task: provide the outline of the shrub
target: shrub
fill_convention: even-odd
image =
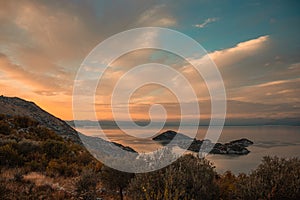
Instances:
[[[8,123],[3,121],[0,121],[0,134],[7,135],[9,135],[11,133],[11,129]]]
[[[237,194],[238,198],[243,199],[294,199],[300,199],[300,158],[295,158],[287,159],[275,157],[264,157],[262,162],[257,169],[252,172],[249,176],[243,174],[238,177],[237,186]]]
[[[45,168],[44,164],[41,162],[35,161],[37,160],[33,160],[28,162],[24,165],[27,167],[29,171],[43,171]]]
[[[130,184],[129,189],[131,195],[133,199],[163,199],[167,200],[192,199],[218,199],[218,187],[215,180],[216,173],[211,163],[205,159],[201,159],[196,157],[192,155],[186,155],[181,157],[171,165],[165,168],[149,173],[137,174]]]
[[[58,158],[67,152],[68,150],[66,143],[62,141],[50,140],[46,140],[42,145],[42,149],[43,151],[49,159],[54,158]]]
[[[21,116],[17,116],[13,118],[14,124],[19,128],[27,128],[33,126],[37,126],[38,124],[39,123],[27,117]]]
[[[13,148],[11,143],[0,147],[0,166],[6,166],[10,167],[21,166],[23,165],[24,161],[22,156],[18,154],[18,152]]]
[[[67,177],[74,175],[73,169],[71,165],[70,167],[66,162],[60,160],[54,159],[49,162],[47,167],[46,170],[47,175],[51,176],[52,177],[64,176]]]
[[[78,194],[78,196],[83,198],[84,199],[95,199],[96,193],[96,188],[98,181],[98,174],[97,174],[91,170],[85,170],[80,177],[80,178],[76,184],[76,190]]]
[[[123,190],[127,187],[134,175],[133,173],[128,173],[116,170],[111,168],[104,165],[103,166],[101,170],[101,181],[105,187],[114,190],[118,189],[120,197],[121,200],[123,200]]]
[[[0,195],[3,199],[5,197],[8,192],[8,189],[7,189],[5,181],[1,178],[0,179]]]
[[[17,143],[16,148],[16,149],[19,154],[27,155],[33,152],[35,152],[39,150],[40,150],[38,145],[32,142],[33,141],[28,141],[24,140]]]
[[[37,141],[44,141],[48,139],[50,140],[63,141],[62,137],[58,136],[56,133],[49,129],[45,127],[38,126],[36,127],[30,127],[29,130],[30,134],[26,134],[24,137],[28,139],[31,139]]]
[[[220,198],[223,199],[236,199],[236,195],[237,191],[236,186],[237,177],[229,171],[228,171],[221,175],[220,175],[217,181],[219,188],[220,194]]]
[[[17,182],[22,182],[24,177],[23,175],[25,174],[21,171],[19,169],[14,175],[14,176],[13,180]]]

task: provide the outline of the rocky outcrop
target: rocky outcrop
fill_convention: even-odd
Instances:
[[[181,142],[187,142],[192,140],[191,138],[187,136],[180,133],[174,132],[176,131],[169,130],[151,139],[155,140],[153,141],[158,141],[162,144],[166,145],[167,144],[174,139],[175,136],[177,136],[176,139],[177,140]]]
[[[157,141],[164,145],[165,145],[169,144],[172,140],[172,145],[175,145],[181,148],[191,150],[189,151],[197,152],[201,151],[213,154],[227,154],[244,155],[249,153],[250,152],[246,147],[253,144],[253,142],[245,138],[244,138],[237,140],[231,141],[228,143],[223,144],[221,143],[213,143],[209,140],[201,140],[193,139],[185,135],[178,133],[174,131],[169,130],[153,138],[153,140]],[[174,138],[176,138],[175,142]]]

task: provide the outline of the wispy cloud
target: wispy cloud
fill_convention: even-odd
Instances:
[[[220,19],[218,18],[209,18],[205,19],[203,23],[199,24],[195,24],[194,26],[198,28],[205,28],[203,27],[207,26],[207,24],[218,21]]]
[[[139,17],[137,24],[137,25],[142,26],[148,25],[146,26],[159,26],[168,27],[176,25],[177,23],[176,19],[168,12],[165,5],[157,5],[147,10],[143,13]]]

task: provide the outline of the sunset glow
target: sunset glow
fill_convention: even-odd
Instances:
[[[17,96],[36,103],[44,109],[63,119],[69,120],[73,119],[72,106],[73,81],[83,60],[94,47],[102,41],[116,33],[137,27],[154,26],[170,28],[181,32],[196,40],[207,50],[210,57],[216,64],[223,78],[226,89],[228,103],[227,118],[299,118],[300,51],[298,38],[300,34],[299,24],[300,20],[299,5],[296,1],[287,2],[283,1],[255,3],[251,1],[239,2],[232,6],[236,8],[237,12],[231,10],[231,5],[223,5],[221,9],[214,9],[214,3],[208,4],[201,1],[193,1],[189,3],[157,3],[145,1],[123,1],[118,3],[105,1],[2,1],[0,7],[0,81],[1,95],[10,96]],[[110,101],[114,86],[123,74],[135,66],[146,63],[161,63],[172,67],[182,73],[191,83],[194,89],[199,92],[198,101],[201,111],[199,118],[210,119],[210,98],[207,87],[201,77],[195,74],[190,64],[178,56],[169,52],[157,51],[148,49],[129,53],[114,61],[105,73],[96,92],[96,106],[98,120],[112,120]],[[167,111],[169,120],[178,120],[180,113],[178,106],[178,101],[172,92],[156,85],[149,85],[138,89],[130,99],[130,109],[132,118],[138,120],[149,120],[149,107],[154,104],[163,104]],[[154,32],[140,41],[148,43],[157,42]],[[133,77],[124,88],[131,87],[135,80]],[[192,63],[202,63],[201,58],[192,59]],[[90,119],[88,113],[85,119]],[[106,10],[109,6],[110,11]]]

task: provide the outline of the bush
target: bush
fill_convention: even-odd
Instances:
[[[3,121],[0,121],[0,134],[5,135],[9,135],[11,133],[11,129],[8,123]]]
[[[65,142],[61,141],[51,140],[46,140],[42,145],[42,149],[43,151],[49,159],[54,158],[59,158],[59,157],[64,155],[68,150],[68,148]]]
[[[237,195],[239,199],[272,199],[276,200],[283,199],[300,199],[300,162],[299,158],[286,159],[282,158],[280,159],[277,157],[264,157],[262,162],[257,169],[252,172],[249,176],[243,174],[239,175],[237,183]]]
[[[30,139],[37,141],[54,140],[59,141],[63,141],[63,139],[54,132],[53,131],[48,129],[48,128],[38,126],[36,127],[30,127],[29,130],[29,134],[24,135],[25,138]]]
[[[219,187],[220,195],[220,199],[236,199],[236,195],[237,191],[236,186],[237,177],[229,171],[228,171],[221,175],[219,176],[217,182]]]
[[[0,179],[0,195],[4,200],[4,198],[9,191],[8,190],[6,187],[6,185],[5,181],[1,178]]]
[[[131,180],[134,176],[134,174],[120,171],[113,169],[104,165],[103,166],[101,170],[101,181],[105,187],[106,187],[113,190],[118,190],[120,197],[121,200],[123,199],[123,191],[128,185]]]
[[[69,165],[65,162],[57,159],[54,159],[49,162],[47,167],[46,170],[47,175],[52,177],[56,177],[60,176],[69,177],[74,175],[75,171],[72,166],[73,165]]]
[[[13,180],[17,182],[22,182],[24,177],[23,175],[25,174],[20,170],[18,170],[14,175],[14,176]]]
[[[76,184],[76,190],[78,194],[78,196],[83,198],[84,199],[95,199],[96,195],[96,188],[98,181],[98,174],[97,174],[91,170],[84,170],[80,178]]]
[[[9,167],[22,166],[24,162],[23,157],[20,155],[18,153],[12,146],[12,144],[7,144],[5,145],[0,147],[0,166],[7,166]]]
[[[17,142],[16,149],[19,154],[27,155],[29,154],[37,151],[40,150],[38,144],[33,143],[35,142],[23,140],[18,143]]]
[[[19,128],[27,128],[33,126],[37,126],[38,124],[39,123],[27,117],[21,116],[17,116],[13,118],[14,124]]]
[[[153,172],[141,174],[137,174],[130,184],[129,189],[131,195],[133,199],[163,199],[168,200],[191,199],[217,199],[219,195],[218,188],[215,180],[216,174],[214,168],[210,162],[205,159],[201,159],[196,157],[192,155],[186,155],[180,158],[169,166],[160,170]]]

